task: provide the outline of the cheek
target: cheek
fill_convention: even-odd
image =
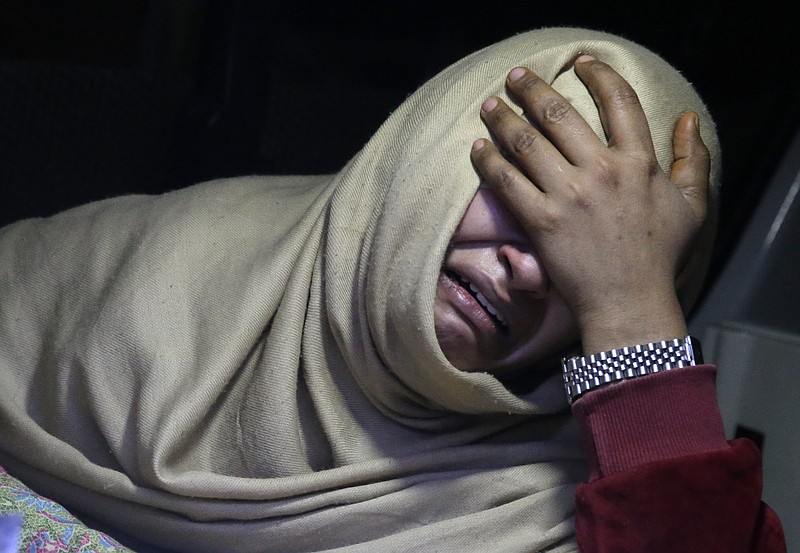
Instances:
[[[578,342],[580,337],[578,326],[572,314],[562,299],[558,297],[553,299],[553,302],[544,321],[543,327],[540,331],[541,337],[541,344],[540,346],[546,356],[552,355]]]
[[[542,319],[540,327],[526,339],[522,341],[508,357],[505,364],[509,367],[514,368],[525,367],[557,354],[578,343],[579,339],[578,327],[571,313],[559,296],[552,298]]]

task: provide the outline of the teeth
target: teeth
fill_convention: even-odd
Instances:
[[[471,290],[475,295],[479,302],[486,308],[489,313],[497,319],[500,323],[504,325],[506,324],[504,320],[498,311],[478,289],[473,283],[468,283]]]
[[[496,310],[479,291],[476,295],[479,301],[490,313],[495,314]]]

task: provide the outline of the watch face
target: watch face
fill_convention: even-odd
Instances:
[[[704,364],[704,358],[702,352],[700,341],[696,338],[688,335],[685,340],[687,353],[687,360],[690,361],[689,365],[700,365]]]

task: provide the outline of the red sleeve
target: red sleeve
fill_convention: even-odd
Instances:
[[[714,367],[706,365],[651,375],[594,391],[573,403],[573,411],[583,431],[591,466],[590,482],[579,486],[576,497],[578,543],[583,553],[629,552],[784,553],[786,546],[778,516],[760,500],[762,486],[760,452],[749,440],[725,441],[721,417],[716,403]]]

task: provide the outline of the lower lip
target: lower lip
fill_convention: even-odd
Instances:
[[[496,322],[476,299],[457,282],[443,272],[440,272],[439,283],[445,291],[450,302],[454,306],[457,311],[461,313],[469,324],[478,331],[492,336],[498,338],[500,337],[500,330]]]

